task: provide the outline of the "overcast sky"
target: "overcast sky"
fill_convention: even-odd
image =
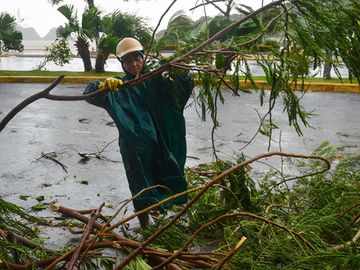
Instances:
[[[57,11],[55,6],[50,5],[47,0],[0,0],[0,12],[4,11],[14,16],[19,24],[24,27],[34,27],[41,37],[46,35],[51,28],[56,27],[65,23],[66,19]],[[94,0],[95,4],[107,13],[117,9],[122,12],[126,12],[140,16],[144,18],[148,24],[155,28],[161,16],[174,0],[130,0],[127,2],[120,0]],[[159,29],[165,28],[169,19],[176,11],[183,10],[194,20],[199,18],[204,12],[203,8],[196,11],[189,11],[190,8],[194,7],[196,0],[178,0],[163,19]],[[63,3],[75,5],[80,14],[86,5],[86,1],[82,0],[67,0]],[[237,2],[250,6],[255,9],[261,6],[261,0],[240,0]],[[210,17],[219,13],[213,8],[207,8],[206,12]],[[271,2],[270,0],[265,0],[264,4]]]

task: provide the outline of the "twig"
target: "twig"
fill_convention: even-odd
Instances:
[[[152,34],[151,40],[149,45],[148,48],[146,55],[144,59],[144,63],[145,63],[147,59],[151,48],[153,43],[156,32],[160,25],[163,18],[168,12],[173,5],[174,5],[177,0],[173,0],[173,2],[172,2],[161,16]]]
[[[97,211],[97,209],[89,209],[85,210],[77,210],[77,212],[79,212],[81,214],[90,214]],[[108,220],[108,218],[101,214],[100,214],[99,218],[103,220],[105,222],[109,221]]]
[[[168,197],[155,204],[152,205],[133,214],[127,217],[113,225],[109,227],[104,230],[105,233],[116,228],[130,220],[139,215],[144,214],[150,211],[150,210],[158,208],[160,206],[165,203],[188,194],[195,192],[202,189],[205,186],[201,186],[199,187],[184,191]]]
[[[93,229],[94,225],[94,224],[97,219],[101,214],[101,211],[105,204],[106,203],[102,203],[99,207],[96,212],[92,214],[92,216],[89,221],[85,231],[84,232],[76,248],[73,253],[72,257],[67,267],[67,270],[72,270],[75,265],[75,264],[84,245],[86,240],[88,239],[89,235]]]
[[[54,88],[64,79],[64,75],[61,75],[49,86],[44,90],[33,95],[23,101],[14,108],[1,120],[0,125],[0,132],[1,132],[10,120],[20,111],[28,105],[35,101],[48,95],[49,91],[50,91]]]
[[[7,231],[0,229],[0,236],[5,239],[9,242],[14,243],[20,243],[30,248],[36,249],[40,249],[44,248],[40,245],[32,241],[18,235],[10,231]]]
[[[93,237],[93,238],[88,240],[84,246],[85,250],[93,249],[101,247],[109,247],[114,246],[114,248],[119,247],[128,247],[135,248],[139,247],[141,243],[128,239],[119,235],[112,231],[107,230],[111,227],[107,227],[106,228],[107,224],[103,225],[96,222],[95,221],[94,225],[98,230],[102,231],[106,227],[105,230],[109,237],[113,237],[117,240],[106,243],[102,242],[94,242],[93,240],[98,237],[98,234]],[[85,223],[89,223],[89,218],[80,214],[75,210],[61,206],[57,204],[53,204],[51,207],[51,210],[59,212],[69,217],[77,219]],[[195,253],[193,256],[191,253],[184,253],[179,256],[180,259],[185,260],[197,260],[196,265],[202,267],[209,266],[206,268],[211,268],[212,266],[204,261],[212,258],[204,256],[199,255]],[[146,247],[143,251],[144,254],[150,255],[154,258],[159,257],[167,257],[172,255],[172,253],[166,252],[162,252],[150,247]],[[54,267],[60,262],[71,256],[74,250],[72,250],[52,260],[51,264],[45,270],[49,270]]]
[[[340,251],[356,243],[357,241],[360,237],[360,230],[357,231],[357,232],[351,240],[343,244],[334,246],[335,247],[330,248],[330,250],[336,251]]]
[[[283,208],[290,208],[290,207],[285,205],[279,204],[272,204],[268,206],[267,206],[265,210],[264,211],[265,214],[267,214],[271,209],[276,207]]]
[[[156,239],[164,232],[174,224],[181,216],[185,214],[188,210],[209,188],[228,175],[243,167],[248,165],[260,159],[273,156],[282,156],[298,158],[319,159],[323,161],[326,165],[326,170],[330,169],[330,165],[329,161],[322,157],[317,155],[305,155],[288,153],[278,152],[267,152],[269,153],[264,153],[247,160],[236,165],[223,172],[219,175],[215,177],[200,190],[185,206],[181,211],[176,214],[170,222],[166,224],[157,231],[141,244],[142,245],[127,256],[121,263],[117,265],[115,269],[118,270],[122,269],[134,258],[142,252],[142,250]]]
[[[101,149],[98,153],[99,157],[105,149],[114,142],[118,140],[119,139],[115,139],[111,141],[105,145],[102,149],[102,151]]]
[[[283,184],[286,184],[286,182],[298,179],[298,178],[302,178],[314,176],[322,173],[328,170],[329,169],[323,168],[325,169],[312,173],[307,174],[299,176],[298,176],[287,178],[273,185],[272,186],[268,191],[270,191],[274,189],[274,188]]]
[[[63,170],[67,173],[67,166],[63,164],[58,160],[50,155],[50,153],[45,153],[41,152],[41,157],[36,160],[38,160],[42,158],[45,158],[54,162],[61,166]]]
[[[196,237],[208,227],[217,223],[226,218],[230,218],[240,216],[248,217],[256,219],[268,224],[272,225],[286,231],[291,234],[294,235],[303,241],[311,250],[315,251],[315,248],[305,239],[301,235],[297,233],[293,232],[286,227],[278,223],[272,221],[263,217],[247,212],[238,212],[236,213],[226,214],[218,217],[207,223],[202,225],[198,230],[196,230],[180,249],[170,257],[162,263],[153,268],[155,270],[162,269],[163,266],[177,258],[183,251],[187,249],[190,244],[194,241]],[[240,246],[236,245],[235,252]],[[228,254],[225,258],[229,259]],[[234,254],[232,252],[231,256]],[[215,269],[220,269],[219,267]]]
[[[197,47],[178,57],[169,62],[162,65],[156,69],[152,71],[142,75],[135,79],[128,81],[124,82],[124,84],[119,87],[119,90],[124,88],[133,86],[138,84],[150,78],[161,74],[165,71],[171,68],[172,64],[178,63],[190,56],[202,50],[206,46],[219,38],[232,29],[237,27],[246,21],[252,18],[262,12],[275,6],[280,5],[287,0],[279,0],[270,3],[245,16],[241,19],[229,25],[221,30],[201,44]],[[41,98],[52,100],[65,101],[86,100],[95,96],[99,94],[108,92],[108,89],[98,90],[93,92],[89,94],[75,96],[54,95],[49,93],[53,88],[63,80],[64,76],[65,75],[61,75],[46,89],[29,97],[18,105],[9,113],[4,117],[0,123],[0,133],[10,120],[20,111],[25,107],[35,101]]]
[[[50,205],[50,209],[53,211],[59,212],[63,214],[71,217],[81,221],[85,223],[89,223],[89,218],[85,216],[84,216],[75,210],[68,208],[62,206],[56,203],[54,203]],[[72,250],[68,252],[57,258],[49,264],[45,270],[51,270],[54,266],[55,268],[56,264],[60,262],[66,258],[71,255],[74,250]],[[93,226],[98,229],[102,229],[103,225],[100,224],[95,221]],[[122,239],[120,236],[118,237]]]
[[[193,10],[202,6],[204,6],[205,8],[205,6],[210,4],[214,6],[216,8],[223,14],[225,13],[220,7],[215,4],[217,2],[223,2],[223,0],[215,0],[211,1],[205,0],[205,4],[204,2],[195,6],[189,9],[192,10]]]
[[[126,205],[138,197],[143,193],[150,190],[156,188],[163,187],[165,186],[160,185],[156,185],[151,187],[143,189],[131,198],[125,201],[121,207],[116,211],[114,215],[106,221],[104,225],[102,225],[102,226],[98,233],[89,241],[90,243],[90,245],[95,242],[98,237],[103,233],[105,233],[112,230],[112,229],[116,227],[112,226],[110,226],[110,222],[124,209]],[[135,213],[132,217],[131,219],[139,215],[138,213]],[[120,226],[130,219],[128,219],[117,226]],[[124,220],[123,218],[122,221]]]
[[[218,270],[222,269],[223,265],[233,256],[246,240],[247,238],[243,236],[240,240],[236,245],[233,250],[230,251],[232,252],[229,252],[217,266],[215,269],[216,270]]]

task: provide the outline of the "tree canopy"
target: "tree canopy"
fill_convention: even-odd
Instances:
[[[27,247],[20,246],[25,237],[34,237],[33,230],[16,221],[29,222],[30,217],[19,208],[0,199],[0,257],[0,266],[18,269],[46,266],[50,269],[67,265],[71,254],[72,260],[89,269],[98,269],[99,265],[94,263],[94,259],[99,259],[105,269],[152,268],[141,258],[151,258],[155,269],[166,267],[190,269],[194,268],[223,269],[225,262],[230,267],[242,267],[246,269],[355,269],[359,264],[359,157],[344,159],[329,173],[324,174],[330,167],[330,161],[335,159],[334,150],[325,143],[312,155],[293,154],[281,152],[267,152],[248,159],[241,155],[236,164],[220,161],[187,171],[187,176],[193,188],[187,192],[192,194],[191,200],[174,215],[159,221],[155,227],[155,232],[148,232],[141,243],[127,238],[114,231],[136,215],[125,216],[118,222],[113,219],[124,209],[131,199],[123,201],[115,215],[109,219],[101,216],[102,203],[98,209],[87,211],[92,214],[88,218],[85,213],[53,204],[51,209],[87,224],[82,239],[76,248],[57,251],[48,250],[33,242],[26,241]],[[275,106],[281,106],[288,117],[288,123],[301,135],[303,126],[308,126],[310,113],[301,106],[302,99],[307,90],[305,80],[312,76],[311,70],[326,62],[331,62],[335,68],[344,63],[359,82],[360,74],[360,0],[276,0],[255,11],[248,7],[235,5],[235,1],[206,1],[202,5],[218,4],[223,2],[243,15],[236,21],[227,16],[219,16],[211,20],[205,19],[201,35],[189,35],[192,23],[188,17],[175,16],[169,25],[167,38],[174,41],[174,54],[169,57],[162,57],[156,43],[147,51],[156,59],[151,62],[153,70],[133,80],[124,82],[121,87],[128,87],[158,75],[171,76],[185,70],[191,71],[199,83],[194,99],[199,105],[203,118],[210,116],[214,124],[214,130],[218,126],[217,113],[218,102],[226,102],[222,94],[224,90],[231,91],[235,97],[249,92],[244,86],[248,81],[259,94],[261,106],[267,105],[266,113],[259,115],[260,125],[257,133],[268,136],[270,150],[272,131],[278,127],[272,113]],[[124,14],[114,14],[102,19],[95,7],[90,7],[84,12],[81,23],[74,19],[74,10],[66,6],[60,9],[69,22],[60,30],[64,36],[74,32],[78,43],[83,42],[84,48],[88,49],[87,40],[96,39],[102,47],[111,50],[111,42],[123,34],[135,33],[122,23]],[[289,177],[280,170],[271,171],[256,186],[249,177],[247,166],[256,161],[274,156],[302,159],[291,164],[300,173]],[[16,109],[22,108],[42,97],[52,100],[83,100],[90,96],[63,96],[48,94],[63,77],[59,77],[52,85],[21,103]],[[203,239],[217,244],[216,249],[206,253],[192,252],[189,246],[204,231],[208,233]],[[98,256],[97,251],[106,247],[117,250],[124,248],[127,257],[118,264],[107,257]],[[258,87],[253,77],[250,61],[255,61],[265,73],[267,86],[263,88]],[[149,41],[146,28],[140,30],[138,37]],[[265,43],[269,45],[266,53],[258,48]],[[294,180],[293,187],[289,188],[286,183]],[[143,211],[149,211],[158,207],[154,205]],[[334,57],[329,57],[328,51],[333,52]],[[91,240],[85,241],[92,231]],[[11,234],[11,230],[22,236]],[[75,253],[83,249],[83,254]],[[91,247],[95,252],[88,252]]]
[[[0,49],[6,50],[12,49],[13,50],[23,50],[22,41],[22,34],[21,32],[16,30],[16,21],[15,17],[12,16],[5,12],[1,12],[3,13],[0,13],[0,44],[1,46],[1,41],[3,44],[2,48],[0,47]]]

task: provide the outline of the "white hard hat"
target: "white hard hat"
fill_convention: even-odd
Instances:
[[[143,47],[139,41],[137,39],[128,37],[123,39],[117,44],[116,51],[116,55],[120,58],[121,58],[127,54],[132,52],[139,51],[143,51]]]

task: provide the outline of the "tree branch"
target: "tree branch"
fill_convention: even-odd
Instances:
[[[287,0],[277,0],[279,1],[272,2],[258,9],[247,15],[241,19],[229,25],[195,48],[191,50],[183,55],[176,58],[169,62],[162,65],[156,69],[141,76],[133,80],[127,81],[119,87],[119,90],[128,87],[138,84],[150,78],[161,74],[172,67],[172,65],[184,61],[182,60],[202,50],[206,46],[219,38],[232,29],[237,27],[246,21],[252,18],[265,10],[269,9],[275,6],[280,5]],[[46,89],[28,98],[15,107],[12,111],[3,118],[0,123],[0,133],[10,120],[20,111],[28,105],[37,100],[41,98],[45,98],[51,100],[73,101],[78,100],[85,100],[95,96],[108,90],[98,90],[86,95],[74,96],[53,95],[49,93],[53,88],[63,80],[64,76],[65,75],[61,75]]]
[[[171,221],[166,224],[157,231],[146,240],[136,249],[125,258],[121,263],[117,265],[115,269],[118,270],[122,269],[133,259],[138,255],[142,253],[142,250],[146,247],[156,239],[164,232],[172,226],[181,216],[185,214],[192,205],[212,186],[228,175],[243,167],[244,167],[260,159],[273,156],[281,156],[298,158],[315,159],[319,159],[323,161],[326,165],[326,170],[330,169],[330,164],[328,160],[320,156],[316,155],[305,155],[288,153],[278,152],[267,152],[256,156],[238,164],[221,173],[220,175],[216,176],[203,187],[185,206],[182,210],[175,215]]]
[[[97,219],[101,214],[101,211],[105,203],[102,203],[99,207],[95,213],[92,213],[92,217],[90,218],[87,226],[76,248],[73,253],[72,257],[67,267],[67,270],[72,270],[75,265],[76,262],[85,243],[88,238],[94,227],[94,224]]]
[[[155,28],[152,34],[151,40],[149,45],[148,48],[146,55],[144,59],[144,64],[146,61],[148,56],[153,43],[154,38],[157,30],[160,25],[161,22],[163,18],[168,12],[173,5],[174,5],[177,0],[173,0],[173,2],[172,2],[161,16],[156,27]]]
[[[26,106],[39,99],[47,96],[50,91],[54,88],[63,80],[65,76],[61,75],[49,86],[45,89],[44,90],[33,95],[23,101],[14,108],[1,120],[0,125],[0,133],[3,129],[12,118],[20,111],[26,107]]]

